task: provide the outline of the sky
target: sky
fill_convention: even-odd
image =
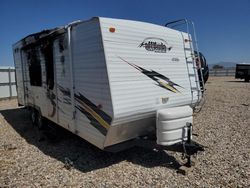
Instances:
[[[36,0],[0,0],[0,66],[13,66],[12,45],[24,37],[32,33],[51,28],[64,25],[75,20],[86,20],[98,16],[134,20],[148,22],[163,25],[167,22],[184,18],[194,21],[199,45],[199,49],[205,56],[209,64],[221,62],[250,62],[250,0],[170,0],[98,0]]]

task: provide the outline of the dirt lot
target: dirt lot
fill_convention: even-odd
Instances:
[[[51,134],[39,132],[36,128],[31,125],[27,111],[23,109],[17,108],[16,100],[8,101],[0,101],[0,187],[10,186],[13,187],[67,186],[76,187],[126,187],[130,186],[135,187],[233,187],[250,187],[250,83],[246,83],[229,78],[210,78],[207,85],[206,97],[206,101],[203,108],[200,113],[194,115],[194,131],[198,136],[192,137],[198,142],[208,147],[205,151],[198,154],[196,159],[197,163],[192,172],[185,176],[176,173],[176,169],[179,167],[180,155],[172,152],[157,152],[146,150],[142,148],[133,148],[129,150],[114,154],[103,152],[78,137],[60,129],[56,129],[56,138],[49,138]]]

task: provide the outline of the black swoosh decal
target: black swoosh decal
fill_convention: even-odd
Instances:
[[[175,87],[177,86],[182,88],[181,86],[173,82],[167,77],[157,72],[152,70],[150,71],[134,64],[127,61],[120,57],[119,57],[120,59],[136,69],[153,80],[157,83],[158,86],[168,90],[175,93],[180,93],[180,91]]]

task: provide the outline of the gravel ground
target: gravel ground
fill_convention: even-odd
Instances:
[[[246,83],[234,80],[234,78],[215,78],[210,78],[207,85],[206,97],[206,101],[200,113],[194,115],[194,131],[198,136],[193,137],[197,142],[209,147],[196,156],[196,166],[191,172],[184,176],[176,172],[182,155],[171,152],[157,152],[146,150],[142,148],[133,148],[116,154],[108,153],[102,151],[89,144],[82,139],[62,129],[56,129],[56,138],[52,138],[48,135],[53,135],[53,131],[46,133],[39,132],[36,128],[31,125],[27,111],[23,109],[17,108],[16,100],[8,101],[0,101],[0,187],[10,186],[11,187],[45,187],[49,186],[72,187],[164,187],[250,187],[250,105],[250,83]]]

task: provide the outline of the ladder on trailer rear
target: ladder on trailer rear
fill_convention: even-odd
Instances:
[[[182,20],[178,20],[167,23],[165,26],[171,28],[175,28],[178,26],[186,26],[184,32],[186,32],[188,36],[188,39],[184,38],[183,33],[182,36],[183,36],[184,50],[187,68],[190,84],[191,89],[192,103],[193,104],[194,93],[197,92],[198,102],[200,101],[203,95],[204,89],[204,82],[202,70],[202,67],[197,67],[196,64],[196,58],[198,58],[198,61],[201,62],[200,56],[199,54],[198,43],[196,35],[194,23],[191,21],[186,20],[188,19],[180,19]],[[191,82],[191,77],[195,77],[195,79],[196,87],[192,87]],[[191,73],[190,72],[189,68],[191,65],[193,70],[194,68],[194,72],[197,71],[199,75],[198,75]],[[190,48],[186,48],[185,45],[186,42],[190,42],[189,43]],[[191,57],[186,54],[188,54],[187,51],[190,50],[191,52]],[[190,32],[190,31],[190,26],[191,24],[192,32]],[[195,53],[196,50],[197,56]],[[197,104],[193,105],[196,106],[196,105]],[[200,79],[199,77],[200,74]]]

